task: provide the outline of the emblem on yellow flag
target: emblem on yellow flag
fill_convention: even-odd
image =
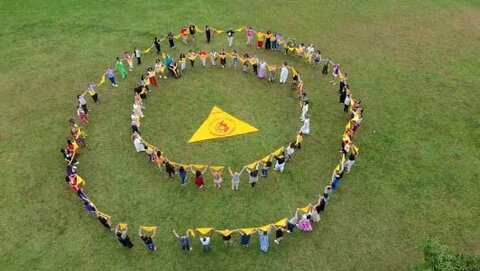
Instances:
[[[259,130],[251,125],[227,113],[218,107],[214,106],[208,117],[190,139],[188,142],[189,143],[206,140],[235,136],[249,133],[256,132]]]

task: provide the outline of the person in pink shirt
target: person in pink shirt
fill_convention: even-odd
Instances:
[[[252,45],[253,41],[253,37],[255,32],[251,26],[249,26],[246,30],[246,32],[247,40],[246,44],[249,48]]]

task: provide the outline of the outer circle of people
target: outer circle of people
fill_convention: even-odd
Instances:
[[[241,62],[243,72],[249,72],[250,67],[255,75],[270,82],[276,81],[277,70],[280,70],[279,83],[286,84],[290,68],[292,75],[291,86],[300,100],[301,116],[302,125],[294,141],[259,160],[244,167],[240,171],[228,170],[232,183],[232,190],[238,190],[241,175],[246,169],[248,173],[249,183],[254,188],[260,177],[268,179],[268,172],[275,159],[274,171],[283,172],[286,163],[292,159],[294,152],[302,147],[303,136],[310,133],[308,110],[308,97],[299,73],[285,62],[281,67],[271,66],[255,57],[244,54],[242,58],[235,50],[231,53],[212,51],[208,52],[201,50],[198,54],[191,51],[186,54],[180,53],[177,63],[170,55],[163,54],[160,43],[167,41],[170,48],[176,48],[175,41],[181,38],[182,44],[194,43],[197,33],[204,33],[207,43],[211,42],[216,35],[226,33],[229,48],[233,46],[235,34],[246,31],[246,47],[254,46],[254,38],[258,50],[283,52],[290,57],[304,58],[307,64],[322,65],[322,74],[327,75],[333,66],[331,82],[333,86],[339,83],[339,102],[343,107],[343,111],[350,116],[340,142],[340,161],[333,171],[329,182],[321,192],[316,201],[296,209],[292,218],[283,218],[276,222],[257,227],[231,229],[199,228],[190,228],[180,234],[172,230],[173,235],[183,251],[192,251],[192,238],[198,237],[198,242],[204,252],[212,250],[211,239],[214,233],[218,234],[226,247],[234,244],[234,236],[238,234],[240,245],[247,248],[253,234],[258,234],[261,251],[268,252],[271,238],[277,244],[281,243],[285,236],[295,231],[306,232],[312,231],[315,224],[320,221],[333,192],[338,189],[345,172],[350,173],[359,153],[359,149],[354,143],[354,136],[363,121],[363,107],[360,99],[354,99],[346,74],[341,73],[339,64],[333,63],[329,58],[323,59],[320,52],[311,45],[297,44],[293,38],[284,38],[281,33],[269,31],[259,32],[250,27],[242,27],[235,29],[219,30],[206,26],[204,30],[193,24],[181,28],[179,35],[173,35],[171,31],[163,38],[155,38],[151,46],[141,52],[136,46],[131,54],[137,59],[137,66],[142,64],[141,53],[149,53],[154,47],[157,54],[162,56],[163,60],[157,59],[154,67],[147,69],[147,73],[142,75],[134,91],[134,101],[131,126],[133,143],[137,152],[145,152],[150,162],[155,163],[173,179],[177,174],[182,187],[186,187],[187,171],[193,171],[195,178],[195,185],[201,189],[205,184],[203,175],[208,168],[212,175],[214,187],[220,188],[223,182],[221,175],[223,167],[200,165],[184,165],[170,161],[154,146],[141,139],[140,124],[144,107],[143,101],[154,86],[158,84],[157,78],[180,78],[186,68],[186,59],[193,68],[198,56],[202,66],[206,67],[209,56],[211,66],[232,67],[236,70]],[[115,76],[116,72],[124,79],[127,75],[124,60],[128,65],[129,72],[135,69],[132,56],[126,51],[122,60],[117,56],[115,69],[107,67],[98,84],[87,84],[87,90],[77,96],[76,117],[69,119],[70,134],[65,147],[60,150],[67,164],[65,181],[76,194],[84,207],[95,219],[109,231],[113,231],[119,242],[126,248],[133,248],[133,243],[129,236],[129,226],[121,221],[113,228],[112,217],[100,211],[85,192],[86,181],[77,173],[79,165],[79,150],[87,146],[85,127],[89,124],[89,110],[87,104],[86,95],[90,96],[95,104],[101,103],[96,88],[104,84],[107,78],[114,88],[118,86]],[[157,226],[139,226],[138,235],[150,252],[156,251],[154,240],[157,230]],[[231,58],[231,63],[227,65],[227,58]]]

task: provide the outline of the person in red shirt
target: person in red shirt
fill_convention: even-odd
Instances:
[[[201,62],[204,68],[206,65],[206,59],[207,55],[206,51],[202,50],[199,53],[199,55]]]
[[[180,35],[181,33],[182,40],[184,44],[187,44],[188,34],[189,34],[188,29],[187,27],[182,27],[180,30]]]
[[[204,185],[204,181],[203,174],[207,169],[207,167],[204,168],[203,171],[193,169],[193,167],[192,166],[191,170],[194,174],[195,172],[195,185],[198,185],[196,186],[200,188],[198,189],[202,189]]]

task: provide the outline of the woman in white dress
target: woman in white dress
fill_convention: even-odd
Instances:
[[[302,134],[308,135],[310,132],[310,123],[309,116],[307,115],[304,120],[303,125],[301,128],[301,131],[304,133]]]
[[[288,64],[287,62],[283,62],[285,63],[283,64],[281,69],[280,78],[279,82],[282,84],[286,83],[287,77],[288,79]]]
[[[309,108],[309,103],[310,102],[306,101],[303,103],[301,116],[300,118],[302,122],[304,121],[307,113],[309,109],[308,106]]]
[[[139,134],[135,132],[134,132],[132,136],[133,140],[133,143],[136,151],[139,152],[143,152],[145,151],[145,147]]]

